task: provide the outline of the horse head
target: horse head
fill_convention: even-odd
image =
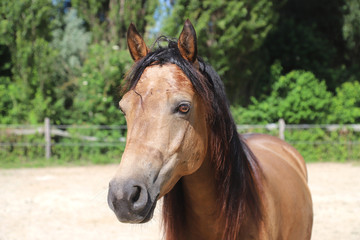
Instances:
[[[207,107],[184,71],[176,64],[169,62],[163,63],[165,56],[158,54],[156,58],[139,72],[139,70],[130,77],[135,82],[119,102],[119,106],[126,118],[128,131],[126,145],[118,170],[109,185],[108,204],[121,222],[138,223],[146,222],[151,219],[157,200],[169,192],[182,176],[194,173],[201,165],[207,154],[208,139],[207,124]],[[170,50],[181,56],[181,60],[193,73],[201,77],[198,71],[196,36],[195,30],[189,20],[187,20],[181,33],[176,47]],[[128,29],[127,40],[130,53],[135,63],[135,68],[140,69],[145,64],[144,59],[148,55],[148,62],[153,56],[135,27],[131,24]]]

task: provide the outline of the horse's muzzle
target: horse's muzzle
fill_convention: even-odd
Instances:
[[[152,200],[149,192],[144,184],[134,180],[130,180],[123,182],[117,179],[113,179],[109,184],[108,199],[108,203],[109,207],[113,210],[117,217],[119,221],[126,223],[144,223],[148,221],[152,218],[153,214],[156,204],[157,196]]]

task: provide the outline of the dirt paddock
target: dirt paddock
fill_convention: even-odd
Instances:
[[[0,170],[0,240],[59,240],[67,239],[106,240],[111,239],[142,240],[161,239],[159,209],[155,209],[155,217],[150,223],[139,225],[129,225],[119,223],[114,215],[108,207],[106,201],[108,183],[116,169],[116,165],[97,166],[62,168],[25,169],[7,170]],[[317,163],[308,165],[309,177],[309,182],[313,198],[315,215],[312,240],[360,240],[360,164],[354,164]]]

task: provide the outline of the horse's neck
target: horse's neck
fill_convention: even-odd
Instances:
[[[214,229],[219,229],[220,220],[218,217],[218,208],[216,205],[216,198],[217,194],[222,194],[216,192],[215,178],[215,172],[210,163],[210,159],[205,159],[201,167],[194,174],[182,177],[185,202],[186,220],[186,228],[184,232],[188,236],[184,236],[185,239],[220,239],[222,233],[214,234]]]
[[[185,208],[185,215],[186,223],[182,232],[183,236],[177,236],[173,239],[183,239],[190,240],[195,239],[199,240],[204,239],[211,240],[222,239],[225,227],[226,219],[219,219],[219,213],[220,209],[217,201],[219,194],[225,194],[216,190],[215,177],[215,169],[211,164],[209,158],[204,160],[204,162],[197,172],[182,178],[182,184],[184,196]],[[238,236],[242,239],[260,239],[259,230],[253,220],[249,219],[245,222],[244,222]]]

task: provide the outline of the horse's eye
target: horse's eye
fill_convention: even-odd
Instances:
[[[188,104],[180,104],[178,108],[178,112],[184,114],[188,113],[190,109],[190,105]]]

